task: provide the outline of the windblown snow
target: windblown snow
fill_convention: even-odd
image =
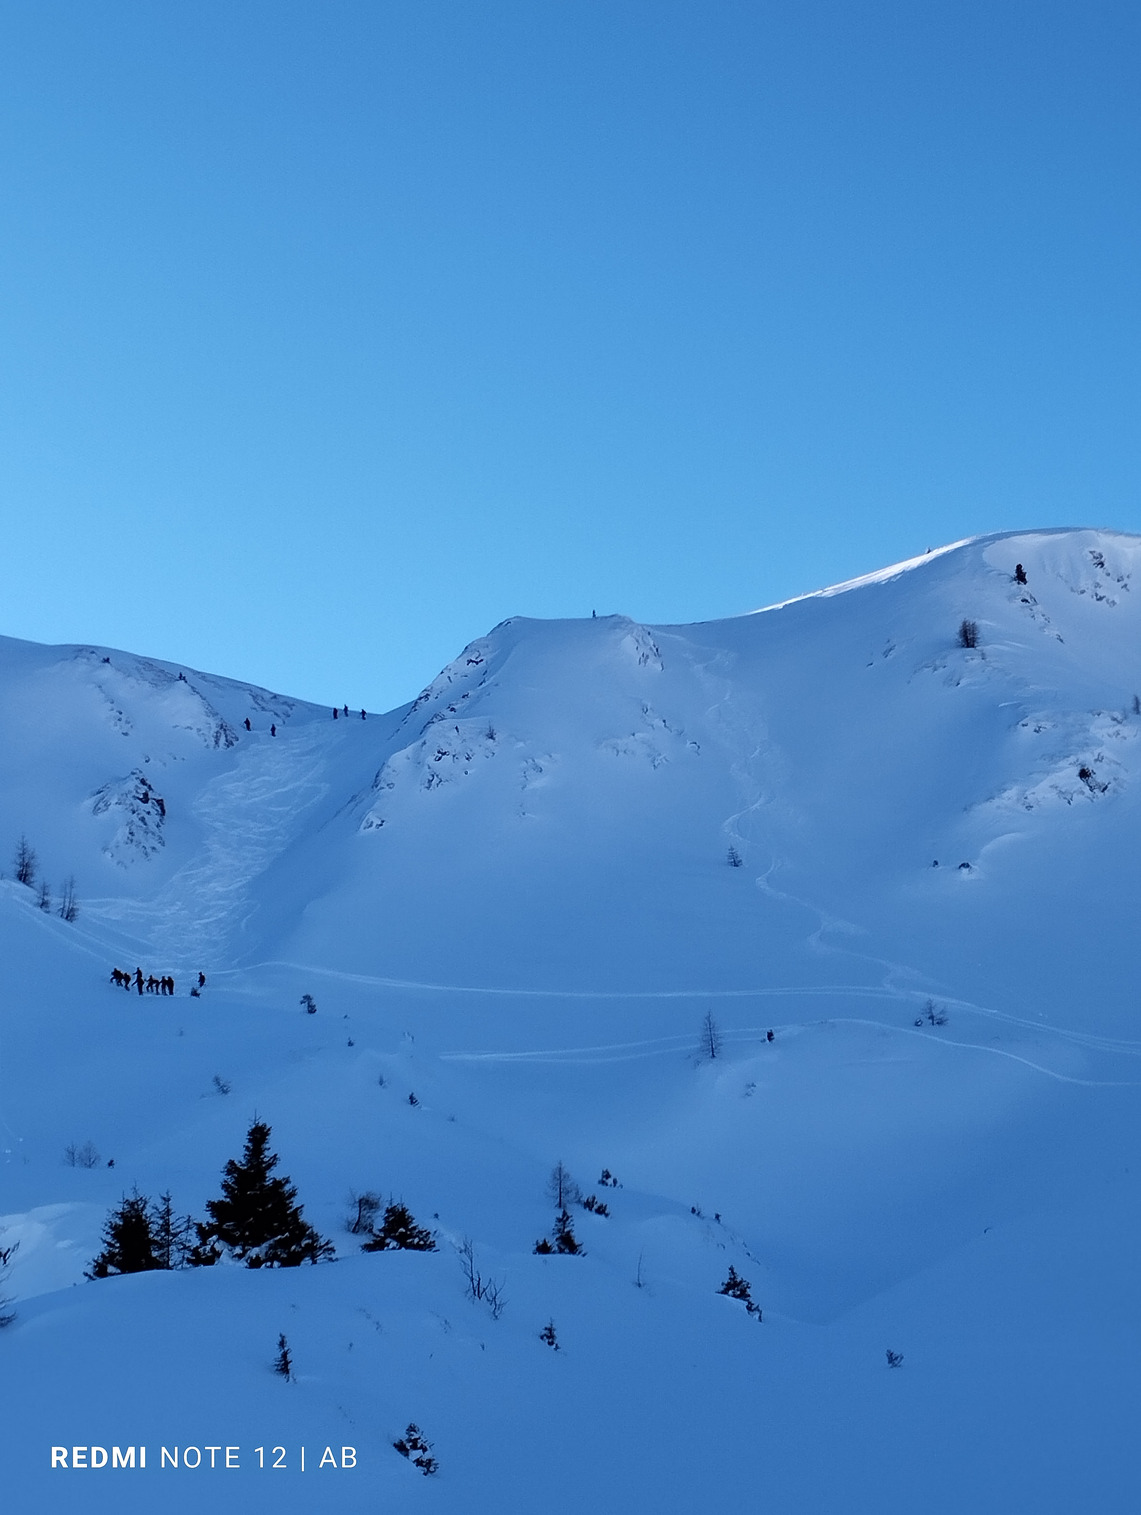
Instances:
[[[0,1488],[10,1509],[354,1511],[766,1511],[773,1515],[1121,1513],[1134,1508],[1141,1045],[1135,963],[1141,879],[1141,538],[1100,530],[1053,530],[977,538],[751,616],[687,626],[640,626],[620,614],[558,623],[512,618],[470,644],[414,702],[387,714],[320,707],[113,649],[0,642],[0,937],[6,981],[0,1009],[0,1249],[17,1245],[0,1285],[17,1317],[1,1334]],[[280,1271],[226,1265],[86,1280],[108,1213],[136,1188],[201,1218],[256,1113],[336,1261]],[[364,1252],[345,1226],[351,1198],[368,1190],[405,1203],[439,1250]],[[535,1254],[554,1219],[546,1182],[558,1161],[609,1211],[572,1206],[581,1256]],[[51,1448],[148,1446],[147,1469],[51,1468]],[[159,1467],[160,1447],[239,1447],[238,1467]],[[469,1298],[458,1250],[466,1242],[506,1305]],[[429,1478],[392,1447],[414,1421],[439,1467]],[[173,997],[113,986],[111,969],[175,979]],[[12,877],[20,837],[36,852],[31,886]],[[354,1447],[355,1467],[317,1466],[324,1448]],[[291,1344],[293,1381],[272,1372],[279,1334]],[[732,1266],[761,1312],[720,1291]],[[74,922],[56,913],[68,877],[79,905]],[[281,1468],[258,1467],[257,1447],[285,1449]]]

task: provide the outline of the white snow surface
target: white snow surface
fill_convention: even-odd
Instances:
[[[555,623],[512,618],[471,644],[411,705],[365,719],[111,649],[0,642],[0,961],[0,1247],[20,1243],[0,1284],[17,1317],[1,1334],[0,1491],[12,1511],[182,1510],[560,1512],[763,1510],[772,1515],[1119,1513],[1136,1508],[1141,1029],[1135,964],[1141,879],[1141,537],[1061,529],[976,538],[821,593],[731,621],[648,628],[619,615]],[[336,1262],[275,1272],[226,1266],[86,1281],[108,1211],[135,1187],[201,1217],[256,1112]],[[351,1191],[399,1197],[438,1235],[438,1252],[363,1254],[344,1222]],[[558,1159],[612,1214],[574,1213],[585,1257],[533,1255],[554,1217],[544,1186]],[[50,1470],[50,1447],[143,1445],[147,1470]],[[73,875],[81,913],[65,923],[11,875],[21,833],[53,893]],[[454,1245],[465,1236],[508,1300],[500,1318],[468,1299]],[[240,1469],[159,1469],[160,1446],[240,1446]],[[410,1420],[433,1442],[440,1471],[427,1479],[391,1448]],[[176,977],[175,997],[126,993],[107,981],[112,966]],[[763,1320],[717,1292],[731,1265],[749,1281]],[[355,1469],[317,1468],[324,1447],[355,1447]],[[294,1352],[295,1382],[271,1372],[279,1332]],[[257,1469],[256,1446],[287,1448],[284,1470]],[[699,1055],[706,1012],[721,1033],[717,1058]],[[64,1149],[90,1141],[97,1166],[68,1167]],[[962,619],[977,623],[978,647],[958,645]]]

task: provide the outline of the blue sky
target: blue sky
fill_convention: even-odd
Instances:
[[[508,615],[568,616],[619,611],[656,623],[735,615],[975,532],[1075,523],[1139,530],[1141,11],[1096,0],[873,0],[678,0],[371,0],[192,0],[6,0],[0,7],[0,584],[0,632],[36,640],[102,642],[227,673],[310,698],[383,708],[410,698],[466,642]]]

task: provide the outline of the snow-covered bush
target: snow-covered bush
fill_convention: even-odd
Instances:
[[[438,1470],[438,1461],[431,1453],[432,1444],[425,1439],[416,1423],[409,1423],[404,1434],[393,1443],[393,1447],[404,1457],[411,1460],[427,1477]]]
[[[747,1280],[738,1275],[734,1267],[730,1264],[728,1276],[717,1292],[744,1303],[748,1314],[756,1317],[760,1323],[762,1317],[761,1308],[751,1299],[751,1286]]]
[[[539,1334],[539,1339],[556,1351],[560,1350],[554,1323],[552,1318]]]
[[[380,1230],[374,1230],[369,1240],[363,1244],[362,1250],[368,1252],[388,1250],[436,1251],[436,1242],[431,1232],[417,1224],[404,1203],[394,1202],[387,1206]]]

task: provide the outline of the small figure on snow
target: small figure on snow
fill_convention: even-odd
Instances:
[[[199,989],[204,988],[206,981],[206,977],[204,973],[200,971],[198,974],[198,985]]]
[[[333,719],[336,720],[339,718],[340,712],[337,707],[333,707]]]
[[[270,733],[272,738],[276,736],[276,725],[271,723]]]
[[[252,729],[250,719],[247,717],[244,722],[245,728],[249,733]]]
[[[1017,562],[1014,574],[1015,582],[1021,585],[1026,585],[1028,581],[1023,565]]]

